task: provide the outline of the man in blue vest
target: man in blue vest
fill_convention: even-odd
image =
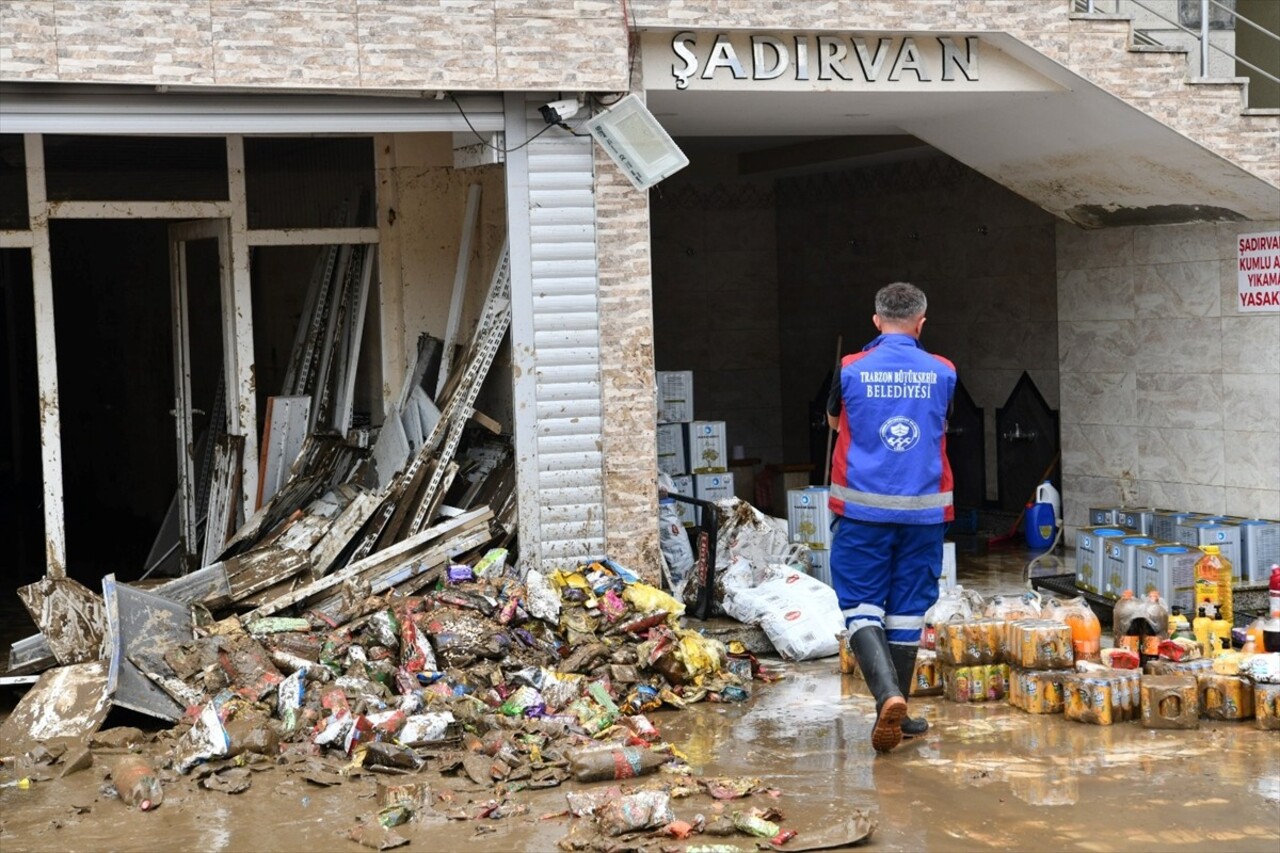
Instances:
[[[828,408],[828,422],[838,433],[832,461],[830,505],[835,517],[830,562],[832,578],[849,631],[849,643],[876,701],[877,716],[871,739],[876,752],[889,752],[907,735],[923,734],[929,724],[907,716],[907,702],[925,611],[937,600],[945,524],[953,518],[952,477],[945,450],[946,421],[957,377],[953,363],[923,350],[919,343],[927,305],[925,294],[913,285],[899,281],[883,287],[876,295],[873,322],[881,334],[860,352],[845,357],[833,381]]]

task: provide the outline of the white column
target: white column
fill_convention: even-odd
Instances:
[[[244,145],[242,135],[227,136],[227,164],[229,197],[231,204],[230,229],[230,256],[231,274],[222,294],[224,360],[228,393],[228,433],[245,437],[242,488],[246,514],[250,514],[255,505],[258,482],[259,458],[256,413],[256,395],[247,204],[244,165]]]
[[[396,223],[399,206],[396,167],[396,138],[394,134],[376,134],[374,138],[378,241],[377,250],[378,285],[377,289],[378,309],[377,315],[380,340],[381,408],[385,413],[400,394],[402,381],[408,364],[404,327],[403,294],[400,233],[401,229]]]
[[[41,134],[28,134],[24,137],[26,167],[35,327],[43,481],[43,498],[47,575],[56,578],[66,577],[66,558],[59,400],[51,261],[48,229],[49,225],[42,138]]]

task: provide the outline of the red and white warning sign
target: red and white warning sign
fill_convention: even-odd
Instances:
[[[1238,236],[1238,299],[1236,308],[1238,312],[1280,312],[1280,231],[1253,234],[1246,234]]]

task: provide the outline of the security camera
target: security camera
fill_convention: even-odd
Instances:
[[[540,107],[540,113],[548,124],[557,124],[573,117],[580,111],[581,107],[577,99],[564,99],[550,102]]]

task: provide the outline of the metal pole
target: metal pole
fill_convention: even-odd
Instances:
[[[1210,4],[1209,0],[1201,0],[1200,19],[1200,75],[1202,79],[1209,77],[1209,28]]]

